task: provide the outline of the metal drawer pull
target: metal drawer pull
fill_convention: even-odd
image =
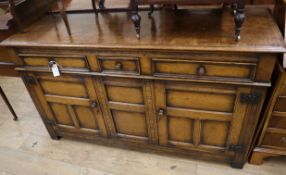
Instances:
[[[98,105],[97,102],[92,102],[91,104],[91,108],[97,108]]]
[[[286,146],[286,137],[283,137],[279,140],[283,143],[282,144]]]
[[[206,70],[205,66],[204,66],[201,64],[200,64],[197,70],[197,74],[203,76],[201,75],[205,75],[206,74]]]
[[[115,68],[118,70],[122,70],[123,68],[123,64],[119,62],[117,64],[116,62]]]
[[[48,66],[50,69],[55,63],[57,65],[56,61],[52,60],[53,61],[49,61]]]
[[[53,60],[49,62],[48,65],[49,69],[53,74],[54,77],[56,77],[60,76],[60,73],[59,66],[56,62],[56,61]]]

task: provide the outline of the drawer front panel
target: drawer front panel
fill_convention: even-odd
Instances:
[[[263,145],[272,146],[283,148],[286,148],[286,134],[269,133],[268,133],[268,131],[265,135],[262,143]]]
[[[207,62],[201,61],[179,60],[173,60],[153,59],[153,67],[154,75],[171,76],[179,75],[180,76],[199,76],[214,77],[231,78],[248,79],[252,79],[254,75],[255,68],[255,64],[251,63],[247,63],[225,62]]]
[[[280,96],[279,98],[278,96],[274,109],[274,111],[281,112],[286,112],[286,96]]]
[[[284,116],[272,116],[269,123],[269,127],[271,128],[275,128],[284,129],[286,130],[286,115]]]
[[[140,74],[140,70],[139,59],[137,58],[110,58],[107,57],[103,58],[98,58],[100,68],[101,72],[108,73],[114,73],[131,74]]]
[[[28,66],[39,67],[43,67],[48,68],[49,66],[49,62],[51,61],[55,61],[58,65],[60,69],[74,69],[89,70],[88,62],[87,61],[85,57],[34,57],[30,56],[28,57],[23,57],[24,64]]]

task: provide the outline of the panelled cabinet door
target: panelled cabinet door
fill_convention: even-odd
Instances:
[[[153,83],[147,80],[145,81],[136,79],[120,78],[109,78],[95,78],[98,93],[104,106],[101,108],[105,109],[105,116],[111,133],[114,138],[137,142],[158,143],[157,132],[157,128],[155,115],[154,102],[152,99],[153,93]]]
[[[212,153],[224,154],[232,157],[235,153],[231,151],[232,147],[238,144],[240,133],[247,105],[240,103],[240,94],[249,92],[250,88],[231,87],[215,85],[208,85],[174,82],[155,81],[155,94],[157,115],[158,119],[159,141],[160,145],[172,146],[183,149],[204,151]]]
[[[93,136],[99,135],[107,137],[107,133],[101,110],[98,103],[97,95],[95,92],[94,86],[92,78],[88,77],[72,76],[62,75],[59,77],[54,78],[51,74],[35,74],[37,73],[28,75],[29,82],[28,83],[33,89],[41,105],[45,112],[47,118],[43,121],[53,126],[56,132],[68,132],[88,135]],[[27,77],[24,77],[25,79],[27,84]]]

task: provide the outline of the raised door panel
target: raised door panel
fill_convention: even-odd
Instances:
[[[97,94],[95,92],[94,86],[92,78],[88,77],[72,76],[63,75],[59,77],[55,78],[48,74],[36,74],[36,73],[29,76],[33,76],[34,82],[35,80],[33,87],[41,104],[44,109],[47,116],[47,123],[53,124],[54,129],[59,132],[66,132],[83,134],[88,135],[95,136],[99,135],[107,137],[107,133],[105,124],[101,110],[98,104]]]
[[[247,105],[240,103],[240,94],[249,92],[250,89],[246,88],[231,87],[215,85],[208,85],[161,81],[155,81],[155,94],[159,131],[159,143],[163,145],[185,149],[196,150],[200,150],[210,152],[222,152],[228,155],[234,155],[234,152],[229,151],[232,145],[237,145],[239,141],[240,132],[245,114]]]
[[[144,81],[136,79],[120,78],[96,78],[97,89],[101,97],[102,104],[107,104],[102,107],[103,109],[104,107],[110,131],[114,137],[131,141],[157,143],[157,134],[155,114],[152,96],[153,94],[153,84],[149,81]]]

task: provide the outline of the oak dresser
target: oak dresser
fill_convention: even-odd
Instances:
[[[172,11],[156,11],[149,20],[147,12],[141,12],[142,39],[138,40],[133,35],[132,22],[126,13],[102,13],[97,17],[93,14],[68,14],[72,35],[67,34],[64,23],[59,16],[47,16],[28,28],[25,33],[16,34],[4,41],[2,45],[13,50],[18,71],[21,75],[50,135],[54,139],[65,137],[93,140],[98,143],[139,150],[151,150],[156,152],[195,157],[202,159],[229,162],[233,167],[242,168],[247,159],[267,89],[271,86],[270,79],[274,68],[277,55],[286,51],[283,39],[268,9],[260,8],[246,8],[247,17],[241,32],[243,37],[237,43],[233,37],[234,24],[231,9],[197,14],[186,10]],[[60,76],[54,77],[50,71],[54,68],[59,69]]]
[[[286,114],[285,116],[286,108],[286,73],[281,64],[277,63],[275,71],[273,78],[273,81],[275,85],[270,91],[270,96],[268,102],[265,107],[265,112],[263,113],[265,122],[264,120],[262,127],[262,131],[259,135],[258,143],[255,146],[254,150],[251,156],[250,163],[258,165],[262,164],[264,159],[268,157],[275,156],[286,155]]]

